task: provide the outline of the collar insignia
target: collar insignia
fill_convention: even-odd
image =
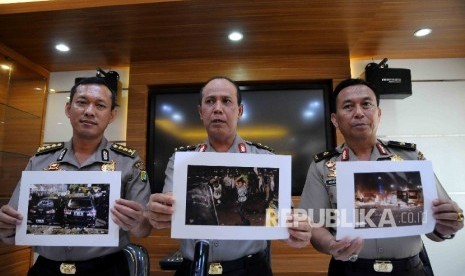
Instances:
[[[207,144],[201,144],[198,151],[201,152],[205,152],[208,147]]]
[[[246,153],[247,151],[246,147],[244,143],[240,143],[238,144],[239,152],[242,153]]]
[[[101,171],[115,171],[115,166],[116,164],[114,160],[112,160],[108,163],[102,164],[101,169]]]

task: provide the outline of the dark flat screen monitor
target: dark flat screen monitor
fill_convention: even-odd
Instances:
[[[276,154],[292,155],[292,195],[300,195],[304,185],[308,169],[314,154],[333,148],[335,144],[334,131],[330,121],[329,105],[330,81],[321,82],[253,84],[239,83],[242,93],[242,102],[244,106],[244,113],[238,124],[238,133],[243,139],[262,144],[273,148]],[[182,87],[158,86],[150,87],[148,143],[147,148],[147,168],[151,184],[152,192],[161,192],[164,184],[165,171],[169,158],[177,147],[196,145],[205,141],[207,136],[197,110],[197,106],[199,102],[201,84],[196,85],[187,85]]]

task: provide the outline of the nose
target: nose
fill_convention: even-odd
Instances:
[[[94,111],[95,107],[93,104],[89,104],[85,109],[85,115],[88,116],[92,116],[94,115]]]
[[[356,105],[355,110],[355,114],[353,114],[357,117],[362,117],[364,116],[363,109],[361,106],[362,105]]]
[[[217,100],[219,101],[216,101],[213,107],[213,111],[216,113],[222,112],[222,108],[223,108],[221,101]]]

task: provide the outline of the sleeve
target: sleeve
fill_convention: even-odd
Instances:
[[[174,165],[174,153],[170,158],[168,162],[167,167],[165,171],[165,183],[163,189],[163,193],[170,192],[174,191],[173,190],[173,183]]]
[[[434,176],[434,178],[437,191],[438,195],[438,198],[443,199],[450,199],[450,197],[447,193],[437,177],[435,173]],[[417,161],[418,160],[427,160],[421,151],[416,150],[415,153]],[[412,158],[413,160],[415,159],[413,158]]]
[[[318,170],[316,162],[312,162],[310,166],[308,171],[306,180],[301,197],[299,208],[305,210],[309,216],[313,217],[313,221],[317,222],[320,221],[320,210],[323,209],[330,208],[330,202],[328,194],[324,184],[322,174]]]
[[[134,161],[129,169],[131,176],[127,181],[127,183],[122,183],[126,186],[125,193],[125,199],[132,200],[137,202],[145,206],[149,200],[150,194],[151,194],[150,185],[148,181],[144,163],[143,163],[138,156]]]

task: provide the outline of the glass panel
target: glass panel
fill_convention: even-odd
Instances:
[[[44,111],[44,103],[46,87],[47,82],[45,78],[27,67],[17,63],[9,58],[0,59],[0,182],[3,186],[0,190],[0,198],[9,198],[20,178],[22,170],[26,167],[29,158],[34,154],[41,142],[42,118]]]

